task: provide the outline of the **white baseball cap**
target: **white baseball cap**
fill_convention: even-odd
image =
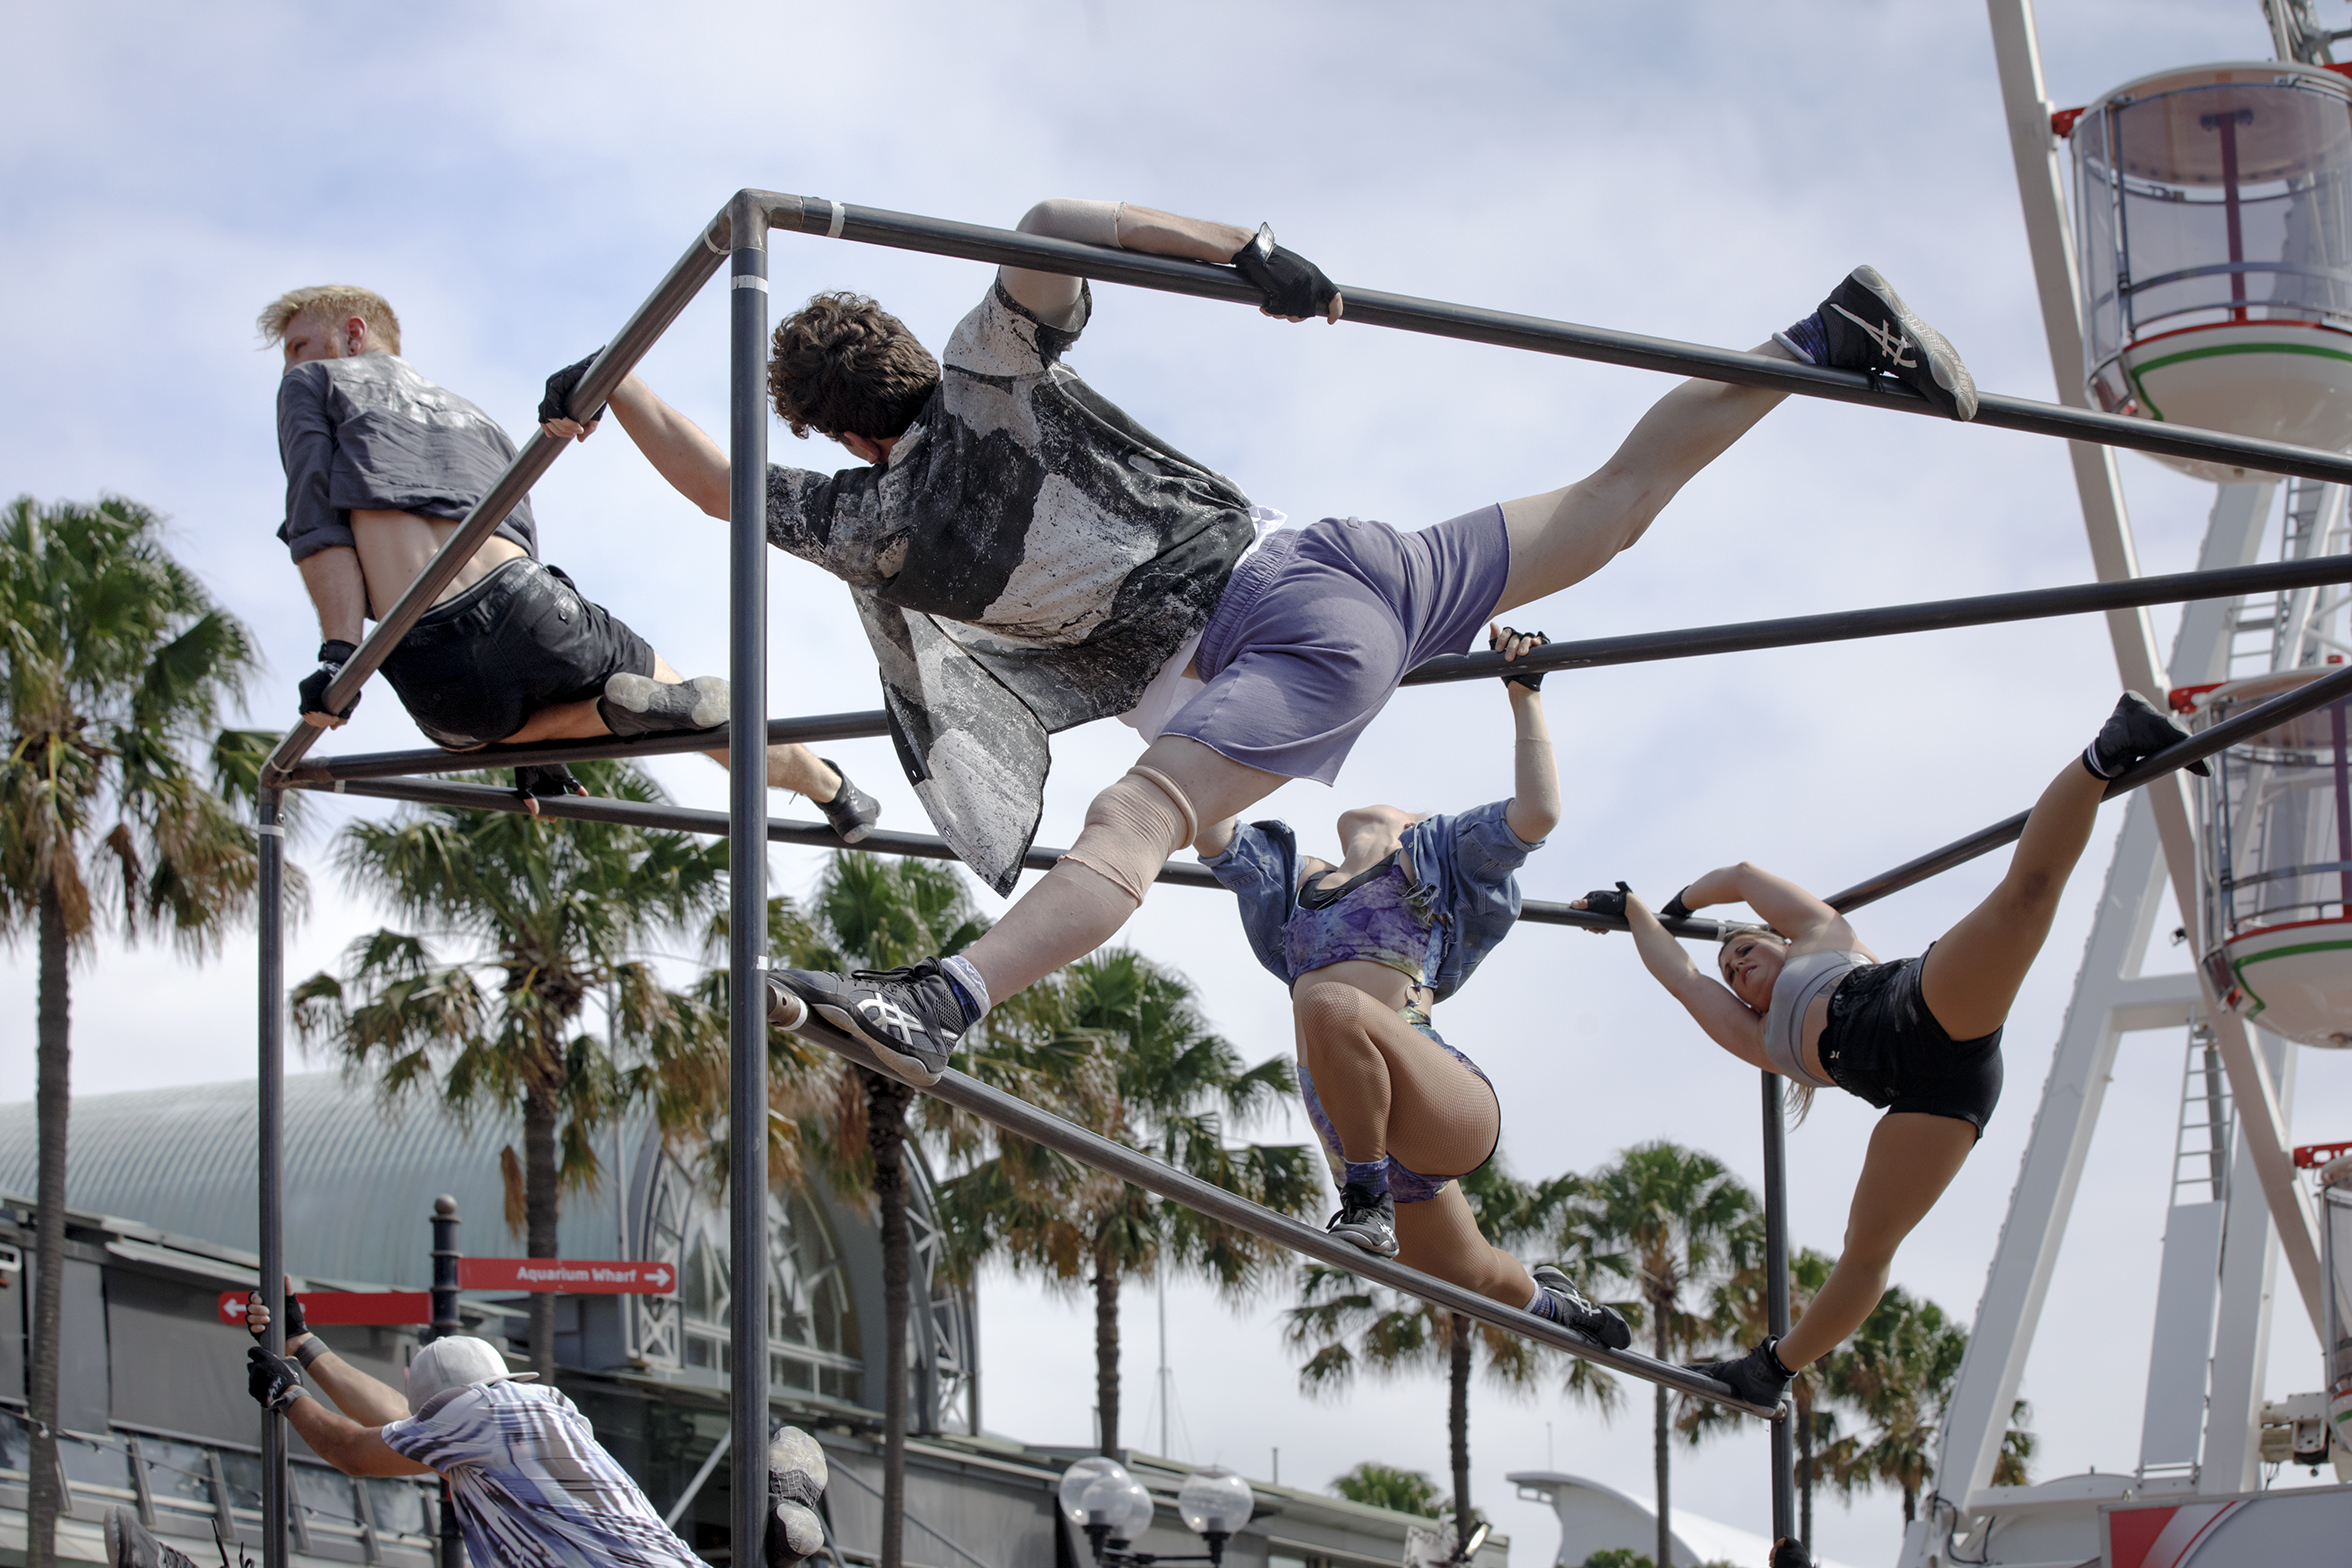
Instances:
[[[434,1340],[420,1349],[408,1367],[405,1378],[407,1405],[412,1416],[437,1395],[452,1389],[501,1380],[525,1381],[537,1379],[537,1372],[510,1372],[502,1354],[487,1341],[472,1336],[448,1336]]]

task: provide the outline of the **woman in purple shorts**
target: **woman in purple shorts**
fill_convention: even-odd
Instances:
[[[1505,677],[1516,729],[1514,795],[1457,815],[1416,815],[1392,806],[1366,806],[1339,816],[1340,861],[1302,857],[1287,823],[1220,821],[1200,835],[1204,863],[1238,898],[1243,925],[1259,961],[1292,989],[1302,1095],[1342,1193],[1329,1231],[1354,1245],[1535,1313],[1617,1349],[1631,1341],[1622,1317],[1589,1301],[1553,1266],[1529,1270],[1484,1239],[1457,1181],[1490,1160],[1500,1140],[1500,1101],[1483,1071],[1433,1030],[1429,1010],[1455,992],[1516,921],[1521,901],[1514,873],[1558,821],[1561,807],[1556,767],[1538,696],[1540,674]],[[1490,632],[1491,646],[1515,659],[1545,639],[1504,629]]]

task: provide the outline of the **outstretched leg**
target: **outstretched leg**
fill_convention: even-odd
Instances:
[[[1680,488],[1776,407],[1787,394],[1700,380],[1685,381],[1652,406],[1600,470],[1564,488],[1502,504],[1512,559],[1503,594],[1492,611],[1497,615],[1564,589],[1592,574],[1638,540]],[[1769,341],[1753,352],[1781,359],[1797,358]]]
[[[1889,1112],[1874,1127],[1851,1208],[1844,1247],[1832,1273],[1796,1325],[1774,1348],[1779,1361],[1793,1371],[1803,1368],[1843,1342],[1864,1322],[1885,1292],[1891,1262],[1901,1242],[1926,1215],[1960,1169],[1977,1138],[1976,1128],[1964,1119],[1913,1112]]]

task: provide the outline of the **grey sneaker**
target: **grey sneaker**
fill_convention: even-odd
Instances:
[[[1327,1225],[1327,1232],[1379,1257],[1394,1258],[1398,1252],[1393,1195],[1385,1190],[1375,1194],[1366,1187],[1351,1183],[1342,1188],[1340,1208]]]
[[[2136,692],[2125,692],[2084,754],[2085,768],[2100,779],[2113,779],[2143,761],[2192,736],[2186,728]],[[2202,760],[2188,764],[2187,771],[2200,776],[2210,776],[2209,766]]]
[[[136,1513],[126,1507],[109,1508],[104,1521],[104,1533],[108,1559],[113,1568],[197,1568],[191,1558],[157,1540],[140,1522]]]
[[[1553,1310],[1543,1313],[1555,1321],[1612,1349],[1623,1350],[1631,1344],[1631,1328],[1617,1311],[1587,1299],[1558,1267],[1546,1264],[1531,1270],[1533,1282],[1550,1299],[1544,1304]]]
[[[622,673],[611,676],[597,705],[598,714],[612,734],[621,738],[709,730],[725,724],[729,718],[730,686],[725,679],[713,676],[698,677],[678,684],[665,683],[643,675]]]
[[[786,1425],[775,1434],[768,1453],[769,1520],[763,1548],[764,1568],[793,1568],[825,1548],[823,1524],[815,1510],[830,1476],[821,1446],[803,1430]]]
[[[1948,340],[1909,309],[1876,269],[1867,265],[1856,268],[1824,301],[1818,314],[1827,343],[1826,364],[1832,368],[1887,374],[1909,386],[1940,412],[1957,420],[1972,419],[1978,402],[1974,380]]]
[[[880,971],[856,970],[849,975],[795,970],[772,970],[770,1020],[780,1027],[799,1027],[781,1020],[790,1007],[782,998],[787,995],[821,1020],[857,1040],[873,1053],[883,1070],[919,1088],[937,1083],[959,1043],[965,1025],[962,1005],[935,957],[912,966]]]
[[[827,757],[819,760],[835,772],[839,780],[839,786],[833,800],[816,803],[837,835],[846,843],[855,844],[864,840],[881,814],[880,803],[855,785],[837,763]]]

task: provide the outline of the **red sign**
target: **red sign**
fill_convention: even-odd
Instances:
[[[369,1325],[385,1326],[427,1324],[432,1321],[429,1292],[380,1292],[328,1291],[304,1292],[298,1295],[307,1323],[314,1326]],[[220,1321],[242,1327],[246,1321],[248,1292],[222,1292],[217,1300]]]
[[[545,1292],[580,1294],[674,1294],[676,1270],[662,1262],[467,1257],[459,1260],[459,1284],[467,1290]]]

